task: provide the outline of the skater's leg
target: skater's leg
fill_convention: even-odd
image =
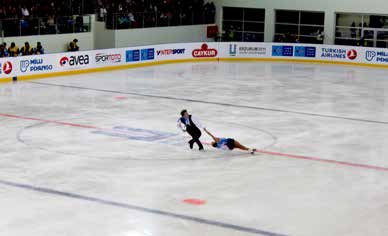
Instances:
[[[200,138],[202,134],[200,130],[198,128],[198,130],[193,138],[194,142],[197,143],[197,144],[199,148],[199,150],[203,150],[204,149],[202,144],[200,140],[198,139]]]
[[[235,148],[236,148],[247,151],[250,150],[249,148],[244,146],[237,141],[234,141]]]
[[[197,144],[199,148],[199,150],[203,150],[204,149],[202,144],[200,140],[198,139],[195,140],[195,141]]]
[[[193,149],[193,144],[194,146],[195,139],[194,138],[192,139],[188,142],[189,144],[190,149]]]

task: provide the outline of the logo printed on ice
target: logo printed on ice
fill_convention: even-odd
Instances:
[[[192,56],[195,58],[205,58],[216,57],[218,53],[218,51],[217,50],[213,48],[209,48],[207,44],[205,43],[206,44],[202,44],[201,49],[196,49],[192,51]]]

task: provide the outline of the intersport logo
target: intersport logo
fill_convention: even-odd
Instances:
[[[205,43],[206,44],[202,44],[201,49],[197,49],[193,50],[192,55],[195,58],[205,58],[216,57],[218,55],[218,51],[217,50],[213,48],[209,48],[207,44]]]
[[[157,53],[158,56],[163,56],[170,55],[183,54],[185,53],[185,49],[165,49],[163,50],[158,50]]]
[[[90,61],[88,55],[79,55],[77,56],[73,56],[67,57],[65,56],[60,59],[60,65],[63,66],[77,66],[88,65]]]

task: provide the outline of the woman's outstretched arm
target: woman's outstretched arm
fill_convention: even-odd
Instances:
[[[219,140],[220,139],[214,136],[205,128],[204,129],[204,130],[208,135],[212,137],[215,142],[218,142]]]

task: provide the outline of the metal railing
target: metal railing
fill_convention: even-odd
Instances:
[[[178,26],[187,25],[210,24],[215,24],[215,15],[210,15],[204,12],[198,13],[190,13],[189,15],[183,14],[164,14],[161,12],[137,12],[135,13],[121,13],[109,14],[103,17],[106,23],[106,27],[109,29],[121,29],[144,28],[157,27]]]
[[[45,17],[43,18],[22,18],[4,19],[0,20],[0,26],[2,37],[12,37],[23,36],[38,35],[59,34],[72,33],[91,32],[91,16],[89,15],[84,16],[78,15],[74,16]]]
[[[375,47],[384,48],[388,48],[388,28],[373,28],[367,27],[337,26],[336,31],[335,44],[343,45],[362,46]]]

